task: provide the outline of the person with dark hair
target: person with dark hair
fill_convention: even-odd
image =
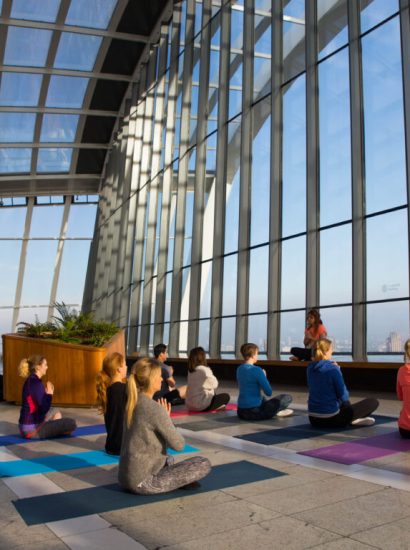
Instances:
[[[179,452],[184,448],[184,439],[175,427],[170,417],[171,406],[164,398],[156,402],[151,398],[161,385],[161,364],[154,358],[141,358],[133,365],[131,374],[127,382],[127,401],[126,406],[123,439],[119,464],[118,481],[124,489],[133,493],[148,495],[168,492],[180,488],[185,489],[199,487],[198,481],[207,475],[211,469],[210,461],[206,458],[199,456],[191,457],[176,463],[173,457],[166,455],[167,446]]]
[[[190,350],[188,361],[188,379],[186,397],[186,404],[189,410],[194,411],[207,411],[225,408],[230,399],[230,395],[226,393],[215,394],[215,391],[218,386],[218,380],[213,374],[212,370],[208,367],[207,363],[205,350],[201,347],[197,347]]]
[[[97,402],[99,412],[104,415],[104,420],[106,428],[107,434],[105,449],[108,454],[119,455],[121,447],[123,428],[124,414],[126,402],[126,380],[127,366],[123,355],[117,352],[113,352],[104,358],[101,371],[97,375],[96,380]]]
[[[154,357],[160,362],[162,379],[161,389],[155,393],[153,397],[156,401],[161,398],[164,398],[169,403],[173,405],[185,404],[185,399],[187,387],[186,385],[177,388],[175,380],[173,376],[173,367],[164,363],[168,357],[168,353],[167,346],[161,342],[154,347]]]
[[[262,396],[262,392],[266,395],[270,397],[273,392],[266,375],[266,371],[255,365],[258,359],[258,354],[259,350],[258,346],[252,343],[246,343],[241,346],[241,353],[245,361],[236,371],[236,375],[239,388],[238,406],[237,413],[239,418],[249,421],[267,420],[275,416],[290,416],[294,412],[286,407],[292,402],[292,397],[287,394],[281,394],[268,400]]]
[[[18,368],[19,375],[26,379],[23,386],[22,393],[22,403],[19,420],[19,428],[22,436],[29,439],[36,438],[51,438],[63,435],[69,435],[76,429],[77,425],[74,419],[62,417],[61,412],[51,407],[52,399],[54,392],[54,386],[51,381],[47,381],[45,388],[40,379],[46,374],[48,367],[46,358],[40,355],[33,355],[30,357],[22,360]]]
[[[304,337],[304,348],[296,347],[292,347],[290,351],[292,355],[289,360],[312,361],[312,359],[315,347],[318,340],[327,336],[327,331],[321,319],[319,311],[315,309],[308,310],[306,321],[306,327]]]

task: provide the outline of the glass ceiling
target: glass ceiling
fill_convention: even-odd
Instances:
[[[0,12],[2,27],[6,32],[4,51],[0,53],[3,60],[0,75],[0,179],[2,174],[75,173],[72,162],[78,158],[74,153],[82,136],[81,110],[89,108],[87,94],[92,75],[83,73],[92,73],[98,63],[104,36],[100,32],[108,30],[115,34],[115,29],[108,29],[118,0],[73,0],[67,3],[60,0],[12,0],[10,4],[0,1]]]

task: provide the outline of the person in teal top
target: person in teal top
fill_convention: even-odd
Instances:
[[[290,409],[286,409],[293,399],[289,394],[281,394],[269,399],[265,399],[261,392],[270,398],[273,392],[264,370],[255,364],[258,359],[258,354],[259,350],[258,346],[252,343],[246,343],[241,346],[241,354],[246,362],[238,367],[236,374],[239,390],[238,407],[237,411],[238,417],[244,420],[251,421],[264,420],[269,419],[276,415],[281,416],[289,416],[294,412]]]

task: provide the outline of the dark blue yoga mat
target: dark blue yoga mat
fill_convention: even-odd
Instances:
[[[270,445],[285,443],[298,440],[307,439],[340,432],[347,433],[355,436],[359,436],[359,427],[323,429],[314,428],[309,424],[303,424],[288,427],[255,432],[236,436],[236,438],[261,444]],[[374,415],[375,421],[375,425],[396,421],[395,418],[379,415]]]
[[[183,491],[179,490],[169,493],[154,495],[136,495],[125,492],[116,484],[109,485],[22,499],[12,502],[27,525],[39,524],[96,514],[163,501],[186,496],[269,479],[279,477],[287,474],[283,472],[255,464],[248,461],[240,461],[213,467],[209,475],[201,480],[201,488]]]
[[[104,424],[100,424],[96,425],[92,425],[79,427],[70,435],[65,435],[57,439],[63,438],[78,437],[89,435],[98,435],[106,433],[106,429]],[[31,441],[39,441],[39,439],[28,439],[24,438],[19,434],[12,434],[10,435],[6,435],[0,436],[0,447],[5,446],[18,444],[27,443]]]

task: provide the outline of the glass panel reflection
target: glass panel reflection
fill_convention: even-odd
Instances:
[[[54,64],[55,68],[62,68],[75,70],[92,71],[95,61],[102,39],[102,37],[63,32],[61,36]]]
[[[407,339],[410,331],[409,322],[409,302],[405,299],[404,301],[376,304],[369,304],[367,307],[367,347],[368,353],[375,352],[382,353],[400,352],[400,360],[402,360],[404,343]],[[386,360],[395,360],[391,357],[376,357],[373,359],[381,361]]]
[[[360,0],[361,8],[361,32],[365,32],[385,19],[394,13],[395,13],[399,10],[398,0]]]
[[[85,94],[89,80],[88,78],[75,77],[52,75],[50,80],[46,102],[46,107],[77,108],[82,107]]]
[[[269,241],[269,228],[270,224],[269,220],[270,206],[270,159],[271,154],[270,139],[271,125],[270,110],[270,99],[259,103],[253,108],[253,131],[258,134],[254,137],[252,148],[252,171],[251,194],[251,246]]]
[[[20,142],[29,142],[33,140],[34,128],[36,115],[33,113],[4,113],[0,113],[0,142],[4,143],[9,142],[19,143]]]
[[[75,141],[77,126],[79,118],[79,115],[61,114],[44,114],[42,124],[40,139],[41,142],[73,142]]]
[[[36,21],[49,22],[55,22],[60,4],[60,0],[13,0],[12,4],[11,13],[12,18]]]
[[[117,3],[117,0],[87,0],[85,3],[84,0],[71,0],[70,7],[66,19],[66,24],[69,25],[93,28],[103,29],[107,28],[114,9]]]
[[[26,173],[30,171],[32,150],[29,148],[0,148],[0,173]]]
[[[42,75],[23,73],[16,73],[4,72],[1,74],[0,89],[0,105],[5,106],[36,106],[38,103],[40,90],[42,79]]]
[[[318,36],[319,59],[323,58],[344,45],[348,42],[348,34],[347,7],[346,0],[318,0],[317,4]]]
[[[68,172],[70,168],[72,152],[72,149],[64,148],[40,148],[38,155],[37,172]]]
[[[47,57],[52,31],[40,29],[28,28],[24,28],[9,26],[7,32],[7,38],[4,56],[4,64],[8,65],[44,67]]]
[[[238,258],[236,254],[224,258],[223,277],[223,296],[222,311],[223,315],[231,315],[236,313],[236,300],[237,278],[237,262]]]

